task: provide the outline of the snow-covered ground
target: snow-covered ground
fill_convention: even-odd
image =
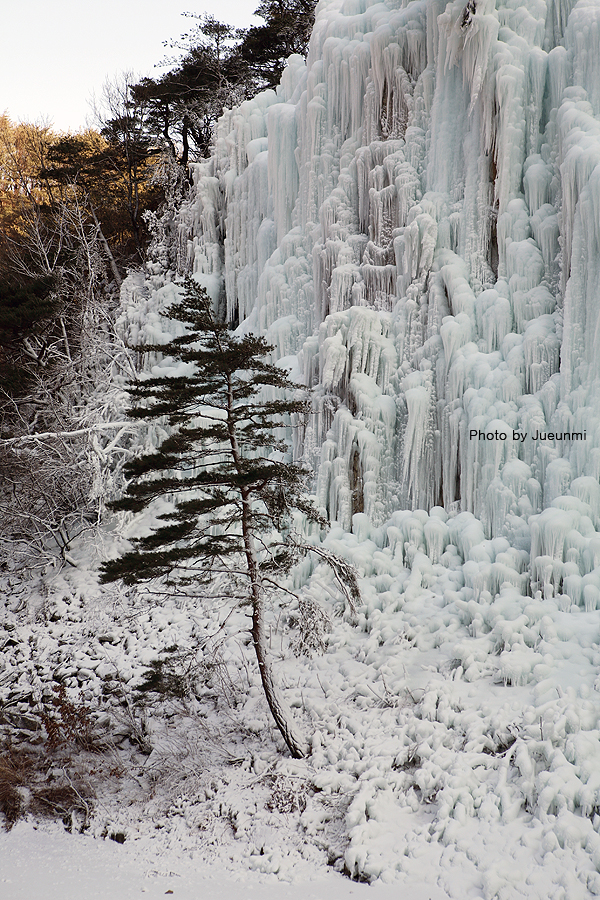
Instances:
[[[226,877],[218,867],[207,865],[201,857],[193,860],[158,854],[153,857],[139,852],[137,848],[108,841],[100,842],[84,835],[67,835],[60,827],[22,823],[0,838],[0,894],[4,900],[131,900],[141,897],[156,900],[170,893],[179,900],[305,900],[398,900],[398,886],[355,884],[334,873],[294,883],[282,883],[274,876],[265,879],[248,872],[239,872],[236,879]],[[438,888],[413,886],[402,890],[402,900],[446,900],[447,895]]]
[[[72,890],[80,877],[92,881],[120,861],[119,875],[128,890],[165,888],[193,897],[197,868],[209,878],[265,880],[274,897],[295,896],[294,889],[350,896],[361,887],[339,873],[403,887],[407,897],[577,899],[600,893],[598,684],[596,670],[600,657],[595,613],[562,609],[553,601],[522,597],[513,588],[468,601],[455,549],[447,549],[436,565],[418,548],[428,519],[422,511],[359,538],[332,532],[329,545],[359,565],[364,602],[356,618],[346,611],[328,569],[317,566],[303,591],[331,617],[324,652],[294,656],[289,647],[302,644],[294,605],[271,610],[271,643],[278,676],[299,722],[313,741],[308,760],[291,761],[270,719],[257,677],[243,612],[212,608],[199,598],[172,598],[140,592],[126,597],[116,588],[100,588],[84,567],[47,576],[24,605],[25,584],[15,575],[3,579],[6,601],[0,681],[13,747],[42,753],[46,782],[74,784],[83,800],[63,824],[33,828],[31,819],[0,838],[10,890],[18,890],[20,840]],[[91,745],[80,749],[64,730],[64,746],[48,747],[38,719],[41,708],[52,709],[52,685],[60,677],[68,698],[94,720]],[[155,691],[138,692],[154,660],[168,661]],[[410,569],[394,541],[399,525],[406,530]],[[151,873],[177,873],[176,886]],[[80,560],[94,556],[89,546],[80,548]]]

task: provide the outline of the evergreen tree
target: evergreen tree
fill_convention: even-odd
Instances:
[[[103,565],[102,581],[121,579],[128,584],[164,575],[175,581],[209,583],[216,573],[226,571],[246,584],[244,594],[252,609],[252,639],[266,697],[276,723],[294,757],[303,757],[308,749],[274,683],[267,651],[264,616],[266,591],[277,584],[273,579],[293,566],[301,549],[291,532],[291,514],[298,509],[314,522],[326,525],[305,494],[306,469],[281,459],[288,449],[276,433],[288,415],[306,410],[303,399],[263,399],[264,388],[276,394],[296,388],[281,369],[266,361],[265,356],[272,348],[261,337],[249,334],[239,338],[215,318],[207,293],[188,277],[183,301],[170,309],[169,317],[187,324],[190,332],[156,348],[192,367],[192,373],[138,381],[131,390],[136,404],[129,414],[142,419],[168,418],[172,431],[156,451],[147,453],[128,464],[126,471],[132,479],[123,498],[113,505],[115,509],[142,511],[155,497],[177,497],[175,509],[158,517],[162,523],[151,535],[134,540],[135,549]],[[356,597],[356,582],[342,560],[332,560],[338,577]]]
[[[134,96],[132,73],[124,72],[121,76],[105,82],[100,100],[94,107],[94,114],[102,136],[107,143],[106,163],[113,166],[118,176],[118,180],[124,189],[122,197],[128,216],[138,258],[143,260],[145,240],[143,214],[150,204],[144,201],[151,182],[151,161],[162,153],[162,148],[157,145],[149,127],[149,107],[143,98]]]
[[[225,106],[240,102],[253,92],[247,82],[247,68],[236,54],[236,45],[245,33],[206,14],[201,15],[185,14],[197,21],[191,31],[169,46],[185,52],[182,58],[165,60],[161,65],[176,65],[158,79],[144,78],[132,88],[132,98],[148,105],[148,129],[157,139],[162,140],[175,160],[185,168],[191,155],[210,156],[214,127]]]
[[[314,22],[315,0],[262,0],[254,14],[264,20],[264,24],[250,27],[244,32],[242,41],[236,49],[238,57],[244,65],[245,77],[254,86],[254,92],[267,88],[275,88],[279,82],[289,56],[293,54],[306,55]]]
[[[164,143],[175,160],[183,167],[196,156],[210,156],[215,126],[225,107],[231,107],[267,88],[276,88],[288,58],[293,53],[306,54],[314,20],[315,0],[262,0],[254,14],[263,19],[264,24],[241,29],[226,24],[207,14],[184,13],[196,22],[193,28],[169,46],[185,52],[180,60],[166,59],[161,65],[175,66],[158,79],[146,77],[131,88],[131,98],[146,105],[148,112],[146,127],[155,139]]]
[[[4,406],[5,398],[14,398],[27,392],[30,386],[32,359],[23,353],[23,341],[35,333],[43,333],[57,313],[57,302],[53,290],[55,283],[51,276],[32,278],[5,278],[0,275],[0,409]],[[0,435],[2,431],[4,416],[0,417]]]

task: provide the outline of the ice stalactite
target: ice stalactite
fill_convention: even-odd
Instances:
[[[394,443],[396,408],[394,397],[388,393],[391,373],[396,370],[396,354],[393,342],[389,339],[390,318],[371,309],[353,307],[346,312],[328,316],[321,328],[319,344],[320,351],[319,384],[323,392],[323,400],[317,405],[316,434],[326,434],[327,453],[336,454],[326,462],[320,477],[320,494],[323,505],[347,528],[351,527],[353,513],[365,512],[376,521],[382,517],[385,494],[384,485],[389,483],[394,470],[393,460],[388,451]],[[334,396],[344,403],[331,420],[327,415],[327,399]]]

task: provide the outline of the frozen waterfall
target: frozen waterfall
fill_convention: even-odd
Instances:
[[[332,519],[351,531],[354,516],[366,514],[374,527],[390,521],[402,510],[420,510],[421,547],[440,557],[450,543],[464,557],[466,582],[495,592],[503,582],[551,597],[564,591],[575,604],[600,604],[600,22],[598,0],[497,0],[374,2],[367,0],[320,0],[307,61],[291,57],[278,90],[264,92],[222,116],[214,157],[194,167],[195,192],[179,215],[179,266],[192,271],[226,302],[229,317],[266,334],[280,358],[297,355],[307,384],[315,389],[314,414],[300,443],[318,472],[318,495]],[[484,559],[448,517],[487,548]],[[508,539],[512,554],[494,552],[497,539]],[[525,586],[522,559],[530,553],[530,584]]]

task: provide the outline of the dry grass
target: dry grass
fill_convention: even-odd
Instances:
[[[17,820],[23,815],[25,806],[21,789],[26,781],[25,774],[22,765],[15,764],[15,760],[9,754],[0,757],[0,812],[3,817],[6,830],[10,830]]]
[[[54,693],[50,701],[43,705],[40,710],[40,717],[47,734],[46,744],[51,751],[65,745],[75,745],[88,750],[95,750],[96,744],[94,733],[94,723],[89,711],[83,702],[74,702],[68,698],[63,684],[56,684],[53,689]]]
[[[34,717],[44,726],[46,737],[43,743],[34,745],[27,742],[15,742],[9,731],[8,741],[0,753],[0,815],[9,831],[19,819],[29,814],[61,819],[70,830],[82,830],[89,820],[93,794],[86,768],[86,756],[99,749],[93,721],[89,710],[83,703],[69,700],[63,685],[56,685],[51,699],[39,704]]]
[[[91,814],[93,795],[89,780],[81,770],[79,761],[62,753],[60,760],[43,750],[32,751],[17,747],[11,747],[0,754],[0,810],[6,830],[10,830],[19,819],[29,814],[37,816],[61,819],[70,830],[83,830]]]

